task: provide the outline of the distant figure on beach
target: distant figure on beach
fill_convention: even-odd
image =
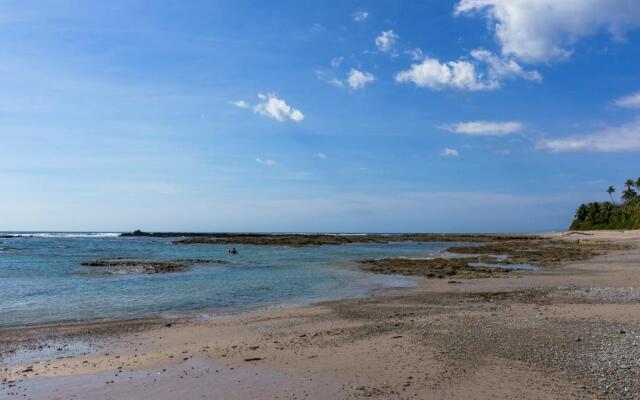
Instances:
[[[235,247],[233,248],[228,251],[230,253],[228,254],[234,255],[238,254],[238,252]]]

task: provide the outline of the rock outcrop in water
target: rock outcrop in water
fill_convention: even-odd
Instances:
[[[482,257],[441,258],[427,259],[389,258],[370,260],[365,260],[360,262],[364,270],[377,273],[398,275],[421,276],[428,278],[481,278],[506,275],[514,269],[508,268],[474,267],[473,264],[478,263],[496,263],[496,259],[484,256]]]
[[[300,246],[325,245],[337,245],[355,243],[384,243],[405,241],[424,242],[489,242],[497,239],[502,240],[528,240],[531,236],[517,235],[479,234],[447,234],[419,233],[373,234],[332,234],[328,233],[302,234],[293,234],[275,233],[271,234],[261,233],[238,233],[212,232],[208,233],[200,232],[146,232],[138,230],[130,233],[121,233],[122,237],[140,237],[183,238],[173,242],[177,244],[240,244],[263,245]]]
[[[151,274],[177,272],[183,272],[189,270],[191,266],[198,264],[226,264],[227,262],[223,260],[195,259],[169,260],[153,260],[116,258],[118,259],[100,259],[82,262],[80,265],[94,267],[102,267],[106,268],[108,272],[142,273]]]
[[[621,245],[594,241],[583,243],[566,240],[555,240],[532,236],[524,239],[520,238],[516,240],[507,236],[501,237],[497,236],[489,243],[481,243],[474,245],[448,247],[445,252],[467,256],[461,257],[424,259],[388,258],[360,261],[362,268],[375,273],[404,275],[423,276],[429,278],[479,278],[495,276],[503,276],[513,271],[523,269],[522,264],[538,267],[548,266],[560,262],[566,262],[590,259],[606,250],[620,250],[626,247]]]
[[[188,238],[175,241],[176,244],[238,244],[261,245],[292,246],[298,247],[305,246],[336,245],[359,243],[384,243],[408,241],[419,242],[488,242],[500,238],[509,238],[513,240],[524,240],[524,236],[510,235],[454,234],[215,234],[205,235],[196,236],[184,235]]]
[[[136,230],[130,233],[123,233],[119,235],[121,236],[152,236],[152,234],[147,232],[144,232],[140,230]]]
[[[222,235],[226,235],[223,233],[213,233],[191,232],[147,232],[140,230],[134,230],[136,231],[121,233],[120,236],[123,237],[158,237],[162,238],[171,237],[208,237]]]

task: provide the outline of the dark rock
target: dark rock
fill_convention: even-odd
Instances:
[[[104,267],[109,268],[109,271],[114,271],[137,272],[153,274],[158,273],[181,272],[188,270],[192,266],[198,264],[223,264],[227,262],[223,260],[193,259],[173,260],[155,260],[133,259],[118,258],[116,259],[100,259],[82,262],[81,265],[95,267]]]
[[[153,236],[153,234],[139,230],[136,230],[130,233],[123,233],[119,236]]]
[[[513,270],[508,268],[488,267],[479,267],[471,265],[477,263],[485,263],[492,260],[485,256],[478,256],[474,257],[442,258],[424,259],[390,258],[367,260],[359,262],[365,270],[376,273],[398,275],[402,275],[423,276],[429,278],[443,279],[447,277],[455,276],[461,278],[480,278],[494,276],[501,276],[507,274]]]
[[[384,243],[410,241],[417,242],[488,242],[499,238],[503,240],[520,240],[528,237],[516,235],[453,234],[428,234],[424,233],[406,234],[378,234],[356,235],[314,234],[261,234],[247,233],[243,234],[223,233],[201,233],[195,234],[189,233],[175,234],[171,235],[187,236],[186,238],[173,242],[179,244],[239,244],[262,245],[292,246],[297,247],[303,246],[340,245],[354,243]],[[158,235],[170,235],[163,233]]]

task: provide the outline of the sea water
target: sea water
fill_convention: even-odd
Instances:
[[[121,237],[116,233],[12,233],[13,237],[0,239],[0,327],[104,319],[121,319],[154,316],[171,316],[195,313],[214,316],[258,307],[303,304],[325,300],[368,295],[374,289],[412,286],[416,280],[407,277],[376,275],[348,267],[356,260],[395,256],[420,257],[436,257],[452,243],[425,243],[403,242],[383,244],[354,244],[299,247],[242,245],[174,244],[175,238]],[[227,264],[203,264],[194,266],[185,272],[158,274],[105,274],[102,267],[81,266],[81,262],[101,258],[115,258],[119,257],[156,260],[201,259],[225,260]],[[233,246],[239,251],[236,256],[227,252]]]

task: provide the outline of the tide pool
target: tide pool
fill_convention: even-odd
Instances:
[[[0,326],[26,325],[102,319],[118,319],[203,312],[209,315],[225,314],[260,307],[310,303],[325,300],[366,295],[375,289],[413,286],[414,278],[376,275],[349,268],[356,260],[392,256],[425,257],[437,256],[452,243],[420,243],[358,244],[299,247],[200,244],[176,245],[171,238],[119,237],[114,233],[30,233],[0,240]],[[197,264],[187,271],[163,274],[104,274],[99,267],[82,266],[81,262],[97,258],[120,258],[169,260],[184,259],[206,259],[225,260],[226,264]],[[239,251],[236,256],[227,252],[233,246]]]

